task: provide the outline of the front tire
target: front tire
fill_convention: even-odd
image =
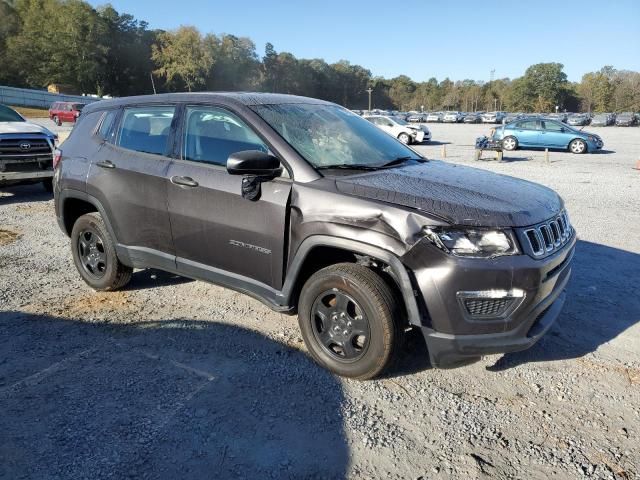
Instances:
[[[311,356],[317,363],[338,375],[363,380],[374,378],[384,371],[391,363],[401,344],[404,332],[401,327],[399,315],[400,310],[397,299],[389,285],[375,272],[361,265],[343,263],[324,268],[313,275],[305,284],[301,293],[298,312],[299,323],[304,340]]]
[[[402,143],[406,145],[410,144],[411,140],[411,139],[410,135],[404,132],[403,132],[398,135],[398,140]]]
[[[71,233],[71,246],[74,263],[84,281],[92,288],[99,291],[108,291],[117,290],[123,287],[130,281],[133,269],[122,264],[117,257],[115,249],[115,243],[110,235],[103,219],[99,213],[94,212],[83,215],[76,220]]]
[[[508,136],[503,139],[502,144],[503,149],[509,151],[513,151],[517,149],[518,147],[518,142],[516,138],[512,136]]]
[[[62,123],[58,116],[54,116],[53,119],[54,123],[58,126],[61,126],[62,124]]]
[[[582,154],[586,152],[587,151],[587,147],[586,143],[582,140],[578,139],[574,139],[569,145],[569,149],[572,153],[577,154]]]

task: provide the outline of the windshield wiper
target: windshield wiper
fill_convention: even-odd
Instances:
[[[342,169],[363,170],[367,171],[372,170],[377,170],[381,168],[380,166],[376,166],[363,164],[338,164],[334,165],[327,165],[315,167],[319,170],[334,169]]]
[[[381,168],[390,167],[404,163],[411,160],[421,161],[423,159],[416,158],[412,156],[401,156],[403,157],[398,157],[380,166],[383,167]]]

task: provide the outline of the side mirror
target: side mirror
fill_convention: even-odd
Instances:
[[[565,132],[565,128],[563,127],[561,127],[560,131],[564,133]]]
[[[227,160],[226,167],[229,174],[236,175],[249,175],[273,178],[280,175],[282,171],[279,159],[274,156],[258,150],[248,150],[232,153]]]

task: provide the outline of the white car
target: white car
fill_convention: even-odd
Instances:
[[[426,121],[429,122],[442,122],[444,116],[442,112],[432,112],[427,115]]]
[[[506,116],[506,112],[498,111],[494,112],[488,112],[482,115],[482,123],[494,123],[492,124],[502,123],[503,120]]]
[[[376,115],[363,117],[372,123],[382,130],[398,139],[404,144],[419,143],[430,140],[432,135],[426,126],[411,125],[401,118],[389,116]]]
[[[449,111],[444,114],[443,121],[445,123],[458,123],[462,121],[463,117],[462,113],[461,112],[453,111]]]

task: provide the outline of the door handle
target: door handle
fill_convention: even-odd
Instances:
[[[111,169],[115,168],[115,164],[108,160],[104,161],[98,162],[95,164],[99,167],[103,168],[107,168]]]
[[[199,184],[190,177],[182,176],[172,176],[170,180],[171,182],[172,183],[180,186],[193,187],[197,187]]]

